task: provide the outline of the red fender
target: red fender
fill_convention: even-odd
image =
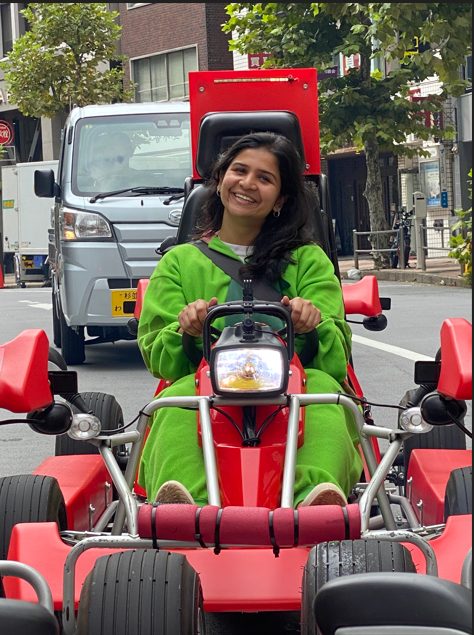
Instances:
[[[463,318],[451,318],[444,320],[441,329],[441,370],[437,388],[438,392],[445,396],[461,400],[472,400],[472,324]]]
[[[27,329],[12,340],[0,346],[0,407],[15,413],[22,413],[44,408],[50,405],[53,401],[48,378],[48,362],[49,342],[45,331],[37,329]]]

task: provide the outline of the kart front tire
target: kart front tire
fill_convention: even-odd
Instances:
[[[465,515],[472,514],[472,466],[457,468],[451,472],[446,488],[444,510],[444,518],[445,522],[449,516],[458,515]]]
[[[110,394],[98,392],[85,392],[80,394],[88,410],[97,416],[101,423],[102,431],[109,431],[123,428],[124,424],[123,412],[121,407],[114,396]],[[75,441],[66,434],[56,436],[55,447],[55,456],[73,455],[96,454],[99,452],[97,447],[85,441]],[[79,409],[75,406],[71,405],[73,413],[80,413]],[[118,452],[121,448],[113,448],[114,455]]]
[[[332,579],[357,573],[376,572],[389,572],[393,571],[417,573],[409,550],[398,542],[383,541],[372,539],[358,539],[356,540],[334,541],[321,543],[311,549],[303,574],[301,617],[301,635],[320,635],[313,608],[315,597],[324,584]]]
[[[61,531],[67,528],[66,508],[62,492],[56,479],[49,476],[29,474],[4,477],[0,479],[0,559],[7,559],[8,550],[13,526],[19,523],[46,522],[56,522]]]
[[[191,566],[184,555],[160,550],[128,550],[98,558],[92,570],[87,577],[81,591],[77,624],[75,635],[109,635],[120,632],[126,635],[144,635],[158,633],[162,635],[200,635],[204,634],[201,587],[198,574]]]

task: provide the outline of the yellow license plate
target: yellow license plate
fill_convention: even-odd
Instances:
[[[124,290],[115,290],[111,291],[111,312],[113,317],[133,316],[137,295],[136,289],[128,289]]]

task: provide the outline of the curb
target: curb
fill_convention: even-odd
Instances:
[[[419,271],[402,271],[380,270],[360,270],[361,276],[374,275],[379,281],[392,281],[411,282],[443,286],[449,286],[467,288],[471,288],[470,284],[460,276],[455,276],[431,273]],[[349,280],[346,272],[341,272],[342,279]]]

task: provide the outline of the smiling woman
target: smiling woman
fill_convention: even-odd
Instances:
[[[318,332],[319,350],[305,366],[308,392],[340,392],[350,353],[350,331],[345,321],[341,287],[330,260],[308,233],[308,203],[303,180],[304,164],[295,147],[286,137],[262,131],[241,137],[217,160],[207,187],[207,195],[198,219],[196,239],[206,242],[209,248],[241,263],[240,277],[270,283],[290,312],[296,335]],[[164,254],[151,277],[139,321],[138,342],[147,367],[155,376],[174,382],[160,396],[193,395],[195,390],[194,375],[197,366],[183,353],[183,334],[200,339],[208,309],[216,304],[242,299],[242,287],[193,244],[179,244]],[[294,505],[346,504],[346,496],[360,475],[362,467],[356,445],[358,436],[353,422],[339,405],[306,407],[305,440],[297,455]],[[182,409],[164,408],[157,411],[142,455],[139,479],[149,498],[162,503],[187,502],[206,503],[207,495],[203,457],[196,437],[195,413]],[[255,364],[248,364],[240,376],[230,378],[231,383],[254,384],[260,380]],[[305,339],[297,338],[296,348],[300,353]],[[224,328],[226,318],[221,318],[217,328]]]

